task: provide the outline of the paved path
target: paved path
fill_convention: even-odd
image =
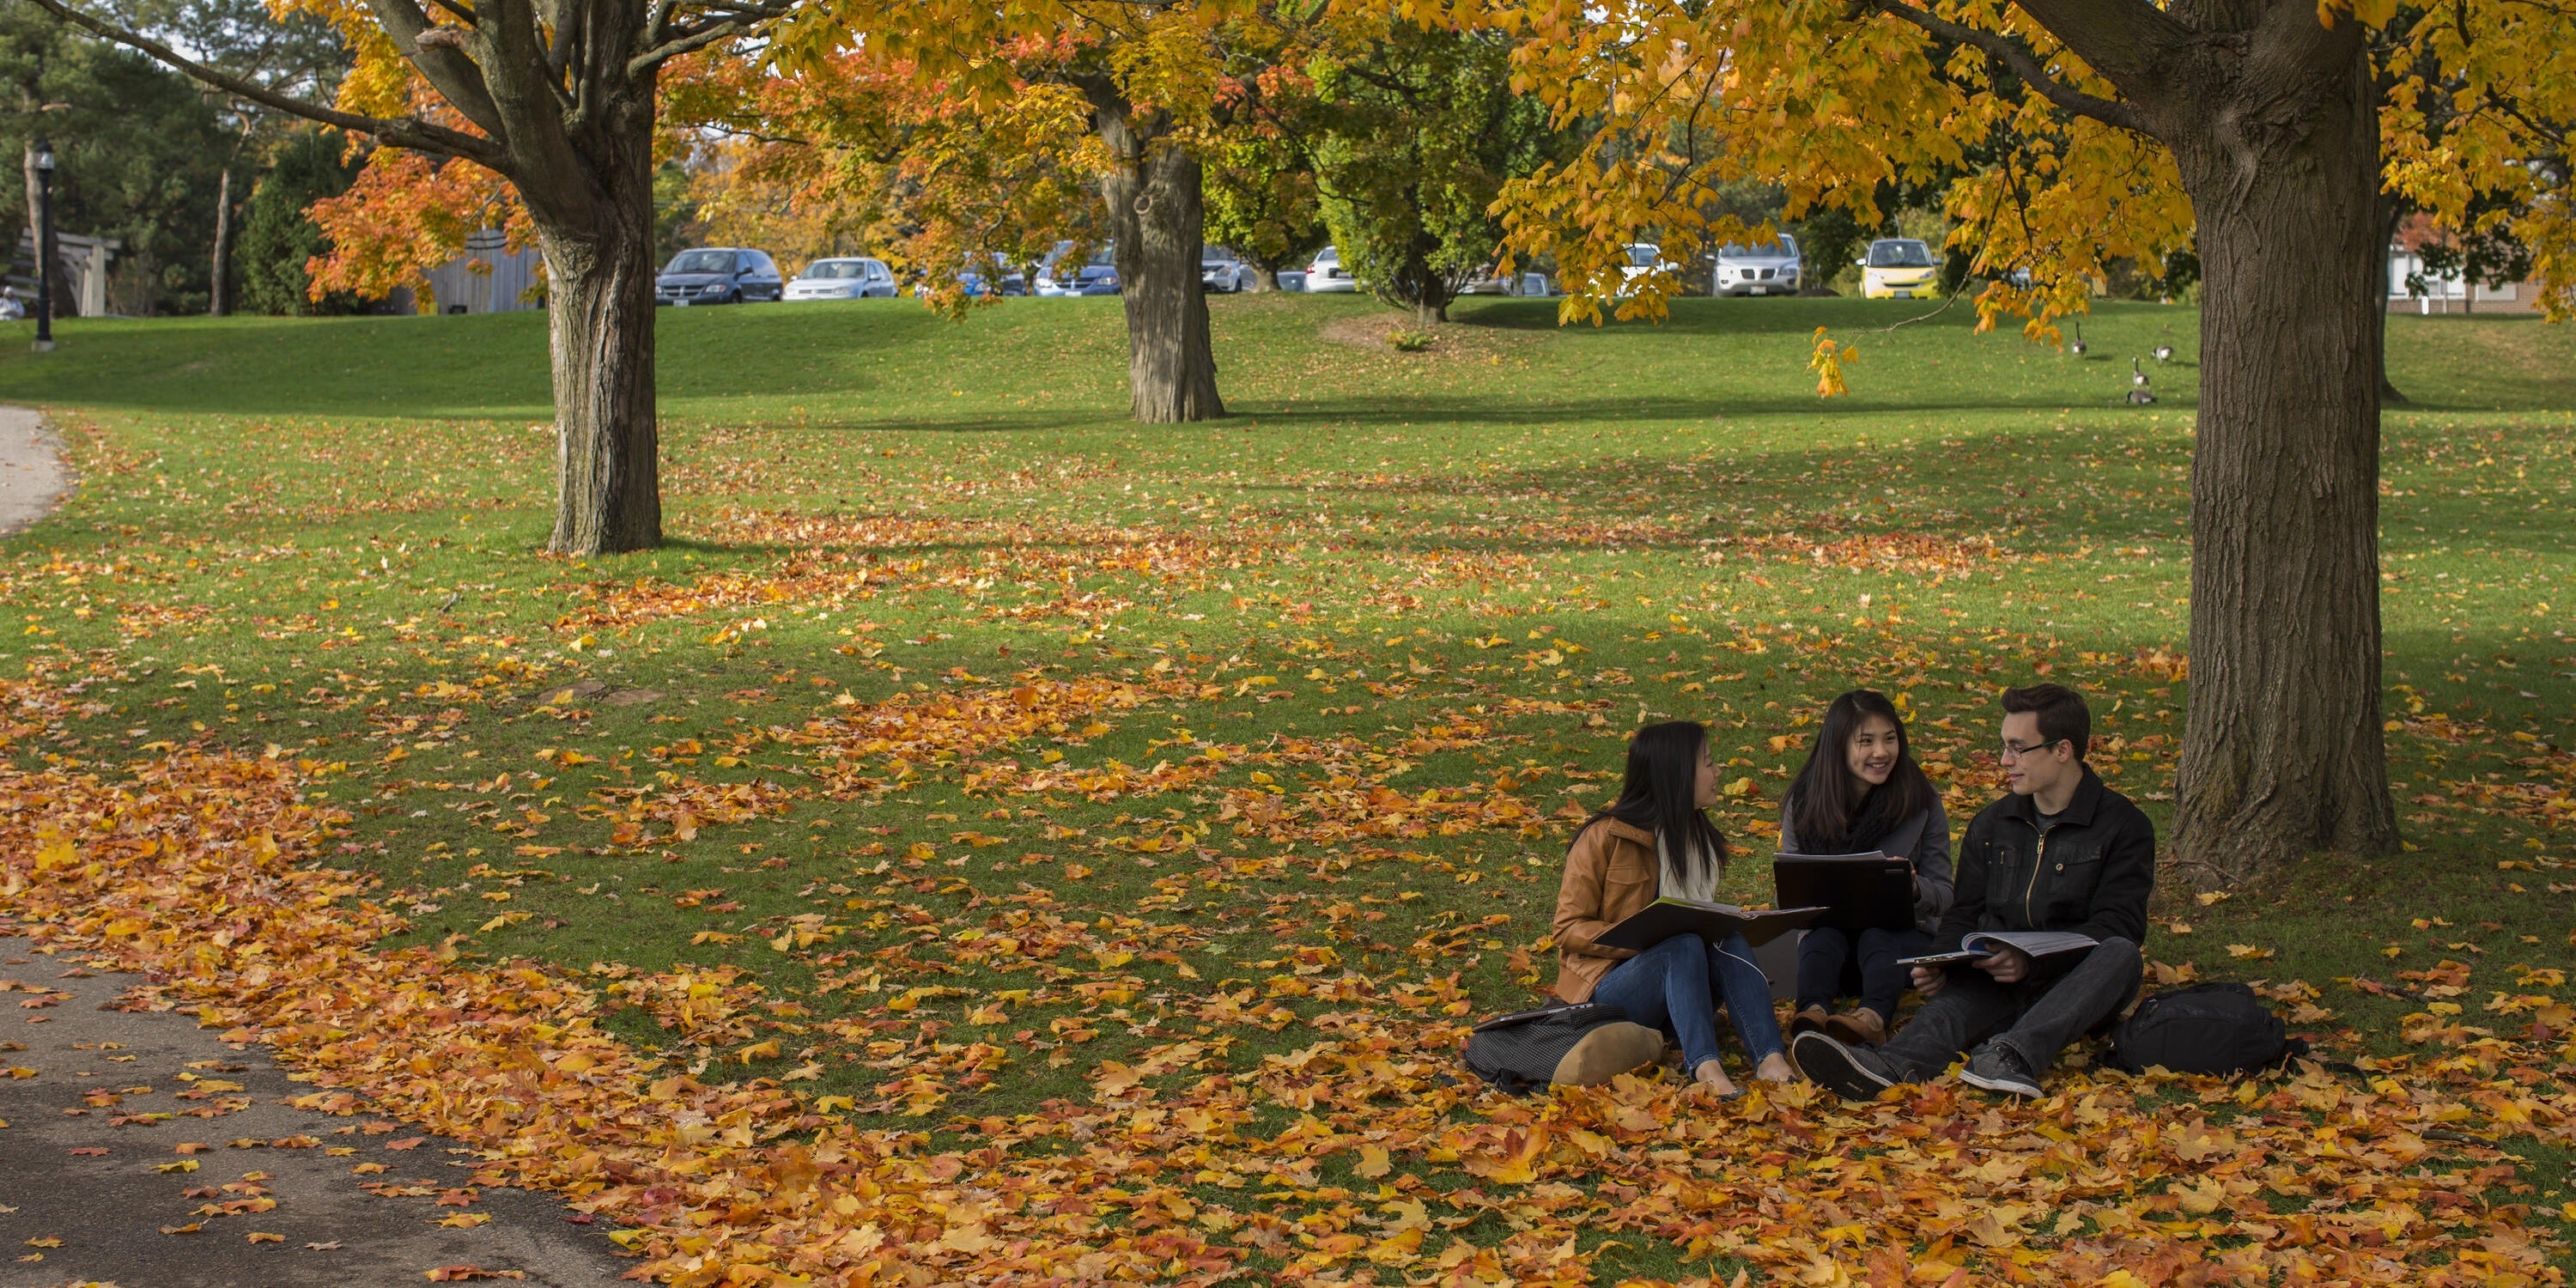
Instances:
[[[35,953],[29,940],[0,936],[0,1036],[0,1288],[109,1282],[128,1288],[336,1288],[423,1283],[440,1266],[521,1272],[529,1285],[611,1288],[634,1262],[619,1257],[601,1225],[575,1224],[559,1201],[526,1191],[470,1186],[472,1154],[445,1139],[372,1116],[338,1116],[290,1107],[313,1086],[289,1081],[259,1047],[227,1044],[188,1015],[101,1010],[124,990],[125,976],[90,973],[69,957]]]
[[[36,412],[26,408],[0,407],[0,537],[16,533],[50,514],[70,489],[73,481],[57,438]]]

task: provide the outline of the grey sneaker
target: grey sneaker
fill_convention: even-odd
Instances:
[[[1810,1080],[1852,1101],[1870,1101],[1899,1081],[1883,1056],[1872,1050],[1851,1047],[1821,1031],[1799,1033],[1792,1046],[1792,1056],[1801,1073]]]
[[[2037,1076],[2027,1070],[2018,1054],[1997,1044],[1988,1043],[1972,1053],[1960,1076],[1967,1084],[1992,1092],[2035,1098],[2043,1094]]]

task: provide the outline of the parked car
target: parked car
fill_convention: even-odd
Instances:
[[[1712,278],[1712,294],[1719,296],[1795,295],[1802,282],[1802,256],[1793,236],[1782,234],[1774,242],[1751,246],[1729,245],[1718,250]]]
[[[894,273],[884,262],[872,258],[841,257],[814,260],[786,285],[785,298],[790,301],[833,299],[892,298],[898,293]]]
[[[1250,289],[1256,272],[1230,249],[1222,246],[1205,245],[1201,257],[1202,290],[1221,293],[1237,293]]]
[[[657,275],[655,297],[657,305],[680,305],[777,301],[783,297],[784,283],[770,256],[760,250],[745,248],[693,248],[681,252]]]
[[[1304,280],[1304,290],[1309,293],[1348,293],[1357,291],[1357,283],[1341,260],[1337,246],[1327,245],[1314,258],[1307,267]]]
[[[1028,295],[1029,291],[1025,276],[996,253],[989,256],[970,256],[964,267],[951,278],[969,298]],[[931,294],[931,281],[926,277],[913,288],[916,298]]]
[[[788,299],[894,299],[894,270],[886,267],[886,260],[864,260],[860,258],[833,258],[806,264],[788,284]]]
[[[1025,273],[1009,264],[997,253],[992,257],[989,271],[972,265],[957,279],[966,286],[970,295],[996,294],[1006,297],[1026,296],[1030,293]]]
[[[1074,243],[1069,240],[1059,240],[1041,260],[1034,272],[1031,282],[1032,295],[1052,298],[1071,294],[1068,283],[1060,280],[1057,275],[1058,265],[1071,253]]]
[[[1939,292],[1936,261],[1927,243],[1918,239],[1895,238],[1872,241],[1865,256],[1855,262],[1863,268],[1863,293],[1866,298],[1935,298]]]
[[[1681,266],[1663,258],[1660,246],[1652,243],[1635,243],[1625,247],[1627,263],[1622,266],[1622,295],[1629,294],[1628,285],[1658,268],[1667,274],[1677,273]]]
[[[1119,294],[1121,288],[1113,260],[1111,243],[1104,242],[1079,264],[1066,266],[1075,243],[1063,240],[1042,260],[1032,292],[1038,296],[1059,297]]]

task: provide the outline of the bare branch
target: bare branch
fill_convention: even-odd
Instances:
[[[691,28],[629,60],[626,73],[631,76],[640,76],[669,60],[732,38],[749,35],[769,19],[763,15],[729,18]]]
[[[1898,0],[1866,0],[1866,7],[1906,21],[1938,37],[1977,48],[2000,60],[2025,82],[2061,109],[2142,134],[2150,134],[2131,105],[2083,93],[2055,79],[2025,45],[2004,35],[1955,23]]]
[[[289,96],[190,60],[156,41],[95,18],[60,0],[33,0],[40,6],[64,20],[109,41],[137,50],[204,83],[244,99],[321,124],[371,135],[386,143],[418,151],[460,157],[499,170],[505,154],[495,142],[414,117],[394,119],[352,113]]]
[[[555,14],[553,41],[547,53],[548,86],[558,89],[559,96],[567,97],[560,88],[569,74],[574,50],[587,22],[589,11],[587,6],[560,6]]]

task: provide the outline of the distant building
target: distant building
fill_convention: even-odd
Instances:
[[[428,276],[439,314],[495,313],[542,308],[543,256],[533,248],[511,252],[500,229],[483,229],[467,236],[465,254],[429,272]]]
[[[2539,293],[2535,284],[2525,280],[2494,286],[2465,283],[2456,271],[2438,277],[2424,273],[2421,248],[2443,235],[2427,216],[2420,213],[2409,217],[2400,227],[2387,252],[2388,309],[2426,314],[2449,313],[2539,313]]]

